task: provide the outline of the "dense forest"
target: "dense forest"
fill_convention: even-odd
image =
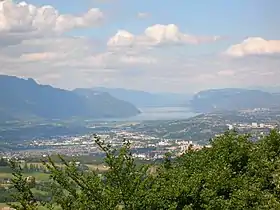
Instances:
[[[235,209],[280,209],[280,133],[274,129],[269,135],[263,137],[257,142],[252,142],[249,135],[241,135],[234,131],[229,131],[222,135],[210,140],[211,147],[206,147],[200,150],[194,150],[190,148],[180,157],[172,160],[167,153],[164,161],[158,164],[150,164],[136,165],[131,153],[129,142],[124,141],[122,149],[115,150],[95,136],[92,137],[106,155],[105,162],[110,169],[101,174],[97,171],[83,170],[76,166],[74,162],[70,162],[60,159],[65,167],[59,167],[49,158],[43,160],[43,164],[50,173],[49,185],[44,186],[49,193],[48,197],[38,198],[33,193],[32,188],[36,188],[36,181],[23,177],[21,167],[15,162],[10,162],[14,172],[14,177],[12,181],[14,192],[13,196],[17,203],[10,204],[13,208],[26,210],[39,209],[43,206],[47,209],[107,210],[114,209],[172,209],[177,210],[198,209],[213,209],[218,210]]]

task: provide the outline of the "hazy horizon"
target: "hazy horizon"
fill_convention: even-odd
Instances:
[[[196,1],[180,0],[175,2],[167,0],[159,2],[143,0],[145,1],[111,0],[107,1],[91,0],[78,1],[28,0],[24,2],[5,0],[0,2],[0,57],[1,67],[0,74],[33,78],[41,84],[46,84],[65,89],[97,87],[121,88],[154,92],[194,93],[204,89],[229,88],[272,87],[278,85],[280,58],[280,33],[279,24],[280,14],[278,10],[280,2],[276,0],[266,1],[257,0],[239,1]]]
[[[276,86],[260,86],[242,87],[226,87],[228,86],[217,88],[211,88],[201,89],[194,92],[190,92],[182,90],[180,91],[175,92],[167,91],[154,91],[142,89],[138,89],[128,88],[116,86],[101,86],[83,87],[63,88],[51,84],[45,83],[41,83],[34,78],[30,77],[18,76],[14,75],[10,75],[0,74],[1,77],[1,75],[6,76],[14,76],[23,79],[34,79],[36,83],[37,83],[41,85],[49,85],[55,88],[56,88],[73,91],[74,90],[80,88],[85,88],[89,89],[102,88],[120,90],[132,91],[136,91],[143,92],[153,94],[169,94],[188,95],[190,96],[196,94],[201,91],[209,90],[222,89],[242,89],[255,90],[259,90],[274,93],[280,93],[280,86],[274,85]]]

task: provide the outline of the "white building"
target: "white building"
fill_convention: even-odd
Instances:
[[[258,126],[258,123],[252,123],[252,127],[255,128],[259,127]]]
[[[234,129],[233,125],[229,124],[227,124],[229,130],[233,130]]]

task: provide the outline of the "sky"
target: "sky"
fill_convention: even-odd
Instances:
[[[32,78],[41,84],[49,84],[55,87],[70,89],[81,87],[87,88],[99,86],[124,88],[142,90],[153,92],[170,92],[193,93],[201,90],[213,88],[269,86],[278,86],[280,75],[280,29],[279,25],[280,15],[278,11],[280,7],[280,0],[233,0],[229,1],[219,0],[206,1],[202,0],[143,0],[139,1],[125,0],[81,0],[77,1],[61,0],[30,0],[24,1],[0,0],[0,74]]]

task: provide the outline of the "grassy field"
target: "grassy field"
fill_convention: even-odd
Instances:
[[[100,165],[94,164],[86,164],[89,168],[91,170],[95,170],[93,171],[99,170],[97,171],[103,172],[109,169],[107,168],[109,167],[104,166],[106,165],[98,164]]]
[[[49,174],[41,172],[27,172],[29,173],[24,173],[24,176],[33,176],[36,180],[37,181],[47,181],[49,178]],[[13,176],[13,171],[8,167],[0,167],[0,180],[7,179],[11,179]],[[103,172],[109,169],[108,168],[102,164],[86,164],[86,166],[88,166],[90,170],[98,171],[102,173]],[[36,165],[36,163],[32,163],[33,164]],[[30,163],[28,165],[32,164]]]
[[[23,174],[25,175],[23,176],[33,176],[37,182],[50,180],[49,179],[49,174],[41,172],[27,172]],[[13,176],[13,172],[11,168],[7,166],[5,167],[0,167],[0,181],[2,180],[2,181],[6,179],[11,179]],[[90,170],[98,171],[102,173],[103,172],[109,169],[102,164],[86,164],[86,166],[88,166]],[[34,189],[33,188],[33,193],[39,195],[44,195],[47,193],[46,192]],[[37,163],[33,162],[31,163],[27,163],[27,165],[29,168],[31,164],[35,165],[39,167],[43,167],[41,163]],[[10,184],[6,183],[2,183],[0,182],[0,188],[3,188],[7,186],[10,186]],[[9,206],[5,203],[0,203],[0,210],[5,207],[7,207]],[[46,208],[42,207],[38,209],[41,210],[47,210]],[[62,208],[55,208],[55,210],[59,210]],[[63,165],[57,164],[58,166],[62,166]],[[1,194],[0,196],[1,198]]]
[[[39,172],[33,172],[31,173],[24,173],[25,176],[33,176],[36,180],[41,181],[45,181],[49,179],[49,174],[47,174]],[[2,172],[0,170],[0,179],[2,179],[9,178],[9,179],[13,177],[12,173]]]
[[[5,203],[0,203],[0,210],[2,210],[2,208],[6,207],[10,207]]]

